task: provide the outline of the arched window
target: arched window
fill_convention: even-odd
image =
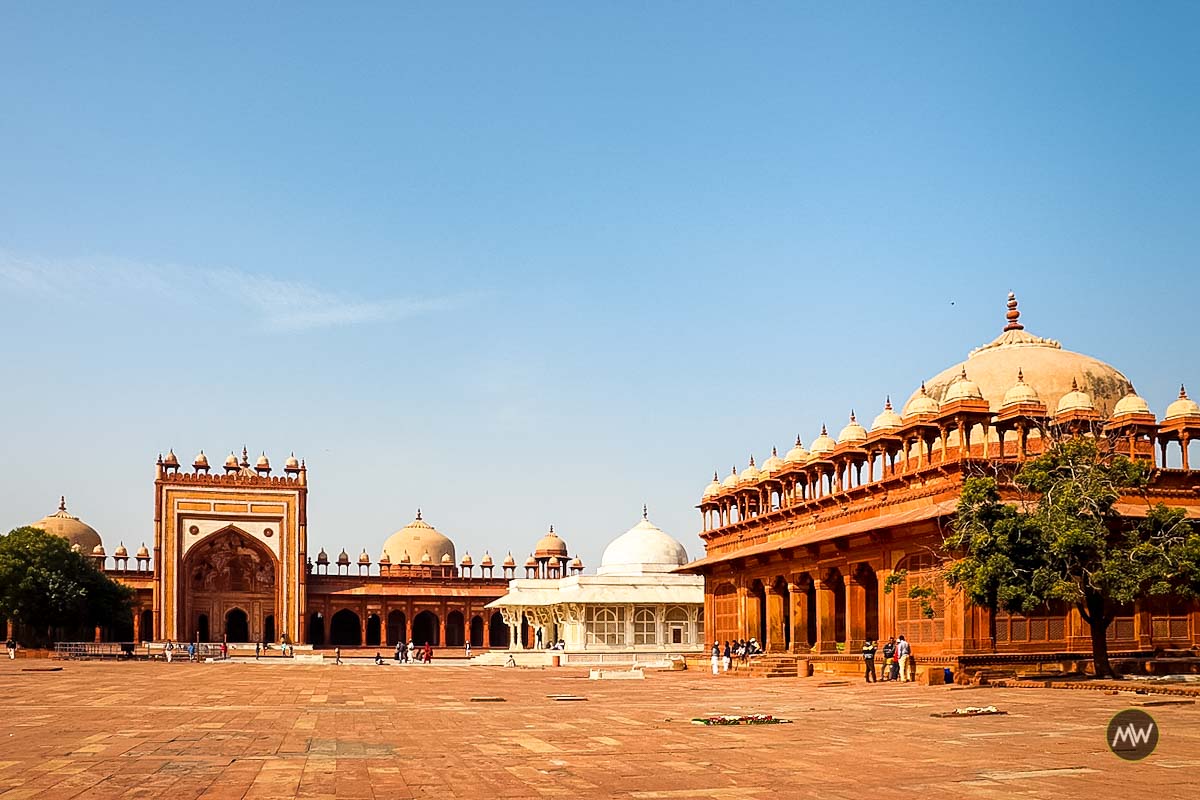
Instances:
[[[634,627],[635,645],[652,645],[657,644],[657,622],[653,608],[647,607],[639,607],[634,614]]]
[[[588,643],[615,646],[624,644],[624,629],[625,619],[623,607],[609,607],[589,606],[585,625]]]
[[[665,620],[668,639],[668,643],[675,645],[691,644],[691,633],[686,609],[676,606],[668,609],[666,613]]]
[[[940,643],[944,641],[944,583],[942,578],[940,561],[932,554],[922,553],[908,556],[898,565],[897,571],[907,571],[905,578],[894,589],[896,608],[896,634],[905,636],[908,641],[914,644]],[[911,599],[909,594],[912,587],[932,588],[935,596],[928,601],[933,613],[932,618],[926,616],[924,602],[920,599]]]

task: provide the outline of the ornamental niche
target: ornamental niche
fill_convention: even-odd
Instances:
[[[189,575],[193,591],[206,592],[235,592],[268,593],[273,591],[275,580],[275,566],[272,558],[263,554],[258,548],[248,544],[249,539],[236,531],[227,531],[215,535],[195,548],[189,558],[190,566]]]

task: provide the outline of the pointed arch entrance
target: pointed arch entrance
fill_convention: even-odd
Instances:
[[[190,549],[183,563],[183,604],[188,638],[201,637],[203,621],[207,623],[207,639],[214,641],[248,642],[261,640],[269,634],[273,641],[277,596],[277,560],[264,545],[236,526],[229,526],[208,536]]]
[[[427,643],[433,646],[439,646],[439,621],[437,616],[431,611],[426,610],[419,613],[414,617],[412,624],[412,639],[416,645],[421,646]]]

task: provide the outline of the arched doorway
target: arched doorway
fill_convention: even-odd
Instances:
[[[208,615],[206,614],[200,614],[198,618],[198,623],[197,627],[198,631],[198,640],[201,642],[210,642],[210,631]]]
[[[368,618],[366,629],[366,645],[377,647],[381,645],[381,620],[377,614],[372,613]]]
[[[476,615],[472,617],[470,625],[470,643],[472,647],[482,647],[484,642],[484,626],[482,616]]]
[[[833,570],[829,581],[833,593],[834,613],[834,642],[845,644],[847,640],[846,609],[846,590],[845,581],[839,570]]]
[[[246,612],[239,608],[235,608],[228,611],[225,616],[224,625],[225,635],[228,641],[232,642],[245,643],[250,641],[248,618]]]
[[[323,647],[325,643],[325,627],[323,614],[320,612],[314,612],[309,616],[308,642],[314,647]]]
[[[264,643],[272,643],[276,641],[275,620],[274,615],[267,615],[264,619],[263,636],[262,638]]]
[[[791,611],[792,601],[787,581],[783,576],[777,576],[772,587],[774,592],[778,597],[776,602],[781,605],[782,623],[782,643],[771,642],[772,650],[790,650],[792,642],[792,624]]]
[[[406,640],[407,630],[406,632],[407,625],[406,616],[403,611],[393,610],[387,615],[387,644],[390,646]]]
[[[749,635],[757,640],[760,647],[765,647],[767,636],[767,616],[766,593],[765,587],[762,581],[755,579],[751,585],[748,599]]]
[[[200,631],[200,615],[207,616],[209,623],[209,640],[243,642],[258,640],[266,635],[266,619],[276,614],[276,558],[263,544],[235,526],[229,526],[202,539],[189,550],[183,564],[184,612],[175,632],[178,638],[190,639]],[[224,625],[232,608],[240,610],[246,621],[245,627],[231,630]],[[170,630],[161,632],[167,637],[173,636]]]
[[[879,588],[877,576],[873,568],[868,563],[864,562],[859,564],[855,571],[854,580],[861,592],[861,603],[855,602],[861,605],[861,612],[863,616],[864,636],[865,640],[874,642],[879,639]],[[859,609],[855,609],[855,613],[859,613]]]
[[[151,609],[142,610],[140,619],[139,634],[141,641],[151,641],[153,638],[153,613]]]
[[[509,628],[504,621],[501,612],[497,611],[491,615],[489,623],[489,637],[488,646],[495,648],[508,648],[510,644],[510,637]]]
[[[337,646],[362,646],[360,620],[357,614],[348,609],[343,609],[334,614],[330,620],[330,627],[329,636],[330,644]]]
[[[449,647],[462,647],[465,641],[464,634],[465,627],[463,614],[456,610],[451,612],[447,615],[445,628],[446,632],[446,638],[445,645]]]
[[[433,612],[426,610],[419,613],[415,616],[412,625],[412,639],[416,645],[421,646],[427,643],[433,646],[439,646],[439,620]]]

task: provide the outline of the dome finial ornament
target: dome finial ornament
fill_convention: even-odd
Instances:
[[[61,495],[60,500],[59,511],[66,512],[65,495]]]
[[[755,461],[753,454],[751,454],[749,460],[749,466],[753,467],[756,466]]]
[[[1179,399],[1187,399],[1187,395],[1186,390],[1184,384],[1181,383],[1179,395]]]
[[[416,518],[418,520],[422,520],[422,512],[420,508],[417,509]]]
[[[1008,293],[1006,318],[1007,323],[1003,331],[1023,330],[1024,326],[1019,321],[1020,313],[1018,309],[1018,303],[1013,292]]]
[[[644,502],[643,507],[643,520],[647,520],[648,518],[648,509],[646,504]]]

